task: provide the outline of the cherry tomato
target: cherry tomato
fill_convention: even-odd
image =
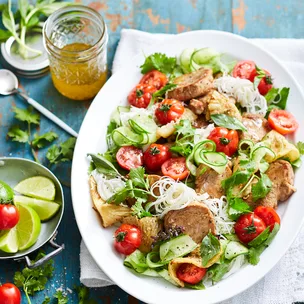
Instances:
[[[268,118],[268,122],[271,128],[284,135],[292,133],[296,131],[298,127],[298,124],[294,116],[290,113],[284,110],[277,109],[273,109],[270,113]]]
[[[0,230],[10,229],[17,225],[17,224],[19,220],[19,212],[17,208],[13,205],[7,204],[0,204]]]
[[[186,165],[186,159],[183,157],[179,157],[177,158],[172,158],[166,161],[162,164],[161,169],[163,175],[166,176],[170,177],[175,180],[182,180],[186,178],[190,173]]]
[[[240,241],[244,243],[248,243],[258,236],[260,234],[266,229],[266,226],[263,220],[259,217],[253,213],[249,213],[247,214],[241,215],[237,221],[234,226],[235,232],[240,240]]]
[[[0,303],[3,304],[21,304],[21,294],[19,290],[14,284],[10,283],[6,283],[0,286]]]
[[[258,89],[261,95],[266,95],[268,92],[273,86],[271,75],[268,71],[264,70],[263,71],[266,76],[261,79],[259,85],[258,84]],[[258,76],[258,72],[255,68],[251,73],[249,77],[249,80],[253,82],[254,82],[255,77]]]
[[[119,165],[123,168],[127,170],[129,170],[133,168],[136,168],[143,165],[143,154],[142,150],[133,146],[122,146],[118,151],[116,155],[116,158]]]
[[[229,130],[225,128],[220,127],[216,127],[216,128],[212,130],[208,137],[208,138],[216,143],[216,151],[219,152],[224,152],[227,156],[231,156],[237,151],[239,140],[238,132],[235,130]]]
[[[280,218],[276,211],[271,207],[259,206],[254,210],[254,214],[261,218],[264,222],[267,228],[269,225],[271,231],[273,230],[275,223],[281,224],[280,223]]]
[[[149,104],[152,97],[152,94],[157,90],[154,86],[148,85],[138,84],[131,92],[128,97],[128,102],[133,106],[139,108],[147,108]]]
[[[144,75],[139,84],[150,85],[154,87],[158,90],[162,88],[163,86],[167,84],[168,80],[165,74],[162,73],[156,70],[153,70]]]
[[[205,275],[207,270],[205,268],[201,268],[194,265],[193,264],[185,263],[186,264],[181,264],[178,268],[176,274],[179,280],[180,279],[182,281],[193,285],[198,283],[202,280]]]
[[[164,145],[158,144],[151,144],[148,149],[144,152],[143,160],[144,160],[145,167],[150,171],[155,171],[153,172],[160,170],[161,167],[164,162],[170,158],[171,158],[171,154],[169,150],[169,147]]]
[[[183,104],[179,101],[174,99],[164,99],[158,106],[155,111],[155,114],[160,124],[164,125],[171,122],[176,120],[181,117],[184,112],[184,108]]]
[[[244,61],[239,61],[235,66],[232,72],[232,76],[236,78],[237,77],[244,79],[249,79],[250,75],[255,68],[255,64],[253,61],[247,60],[242,60]]]
[[[140,246],[141,242],[142,234],[140,230],[137,226],[127,224],[123,224],[115,231],[114,238],[115,236],[114,246],[117,251],[125,255],[129,255],[132,253]]]

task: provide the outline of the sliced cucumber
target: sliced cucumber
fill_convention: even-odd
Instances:
[[[198,50],[193,53],[192,58],[192,59],[196,64],[201,65],[210,63],[211,60],[215,57],[219,56],[220,54],[215,50],[211,48],[207,47]]]
[[[249,250],[248,248],[247,248],[239,242],[234,241],[230,241],[227,246],[225,250],[225,258],[229,260],[231,260],[236,257],[243,254],[247,254]]]
[[[191,48],[187,48],[189,49],[185,49],[180,56],[180,64],[182,69],[184,73],[190,73],[191,71],[190,66],[190,62],[192,54],[195,52],[195,49]]]
[[[246,139],[244,139],[240,141],[238,147],[238,153],[240,154],[244,154],[248,156],[251,154],[252,150],[253,146],[254,148],[254,142],[252,140]]]
[[[228,160],[225,154],[220,152],[208,152],[210,151],[205,152],[201,150],[195,152],[194,156],[194,160],[197,165],[202,163],[208,166],[213,169],[220,174],[224,172],[227,164],[228,164]]]
[[[192,150],[192,153],[187,157],[186,161],[186,165],[190,172],[193,176],[196,176],[196,172],[197,168],[194,164],[193,161],[193,157],[194,153]]]
[[[141,144],[146,144],[155,142],[157,139],[156,134],[158,126],[157,125],[151,116],[145,115],[137,115],[131,120],[129,120],[129,124],[134,132],[140,134],[145,134],[149,135],[146,137],[144,135],[144,142]],[[148,137],[147,141],[146,139]]]
[[[130,111],[130,107],[128,106],[118,106],[114,112],[112,113],[111,117],[111,121],[113,121],[119,126],[123,125],[122,124],[121,120],[120,115],[122,112],[128,112]]]
[[[259,147],[254,147],[252,152],[251,155],[251,159],[255,161],[258,164],[260,164],[262,159],[267,155],[267,158],[273,160],[271,159],[275,159],[276,155],[273,150],[265,146],[257,146]]]
[[[113,131],[113,132],[112,136],[113,140],[117,146],[136,145],[141,145],[144,140],[144,136],[139,134],[134,133],[130,128],[126,127],[120,127]]]
[[[159,250],[160,258],[161,262],[168,262],[175,258],[183,256],[189,253],[195,249],[198,245],[194,242],[190,236],[186,235],[182,235],[163,243],[160,247],[160,252]]]

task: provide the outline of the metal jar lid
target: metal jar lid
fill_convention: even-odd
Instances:
[[[33,78],[37,78],[42,76],[49,71],[49,62],[48,57],[43,44],[43,37],[41,33],[35,33],[31,35],[29,42],[27,40],[27,45],[32,48],[42,51],[42,55],[36,56],[32,52],[30,58],[26,59],[22,58],[16,51],[17,44],[14,37],[10,37],[6,42],[1,44],[1,54],[2,52],[1,60],[4,67],[11,70],[17,74],[23,77]]]

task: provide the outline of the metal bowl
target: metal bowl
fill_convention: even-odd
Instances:
[[[42,264],[60,252],[64,249],[64,245],[59,245],[55,243],[54,239],[57,233],[57,229],[61,221],[64,210],[64,198],[62,186],[54,174],[47,168],[33,161],[20,158],[10,158],[2,157],[0,160],[0,180],[2,180],[8,184],[13,188],[21,181],[27,178],[35,176],[44,176],[50,179],[54,182],[56,189],[56,194],[55,201],[62,205],[58,213],[52,218],[46,222],[41,223],[41,231],[37,241],[34,245],[26,250],[16,252],[18,253],[11,254],[0,251],[0,259],[14,259],[16,260],[25,259],[28,267],[33,268]],[[41,247],[48,242],[55,249],[40,260],[33,264],[31,262],[27,255],[28,255]]]

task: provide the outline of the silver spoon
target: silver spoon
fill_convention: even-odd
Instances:
[[[77,132],[76,132],[70,127],[56,116],[33,99],[29,97],[18,89],[18,80],[16,76],[11,71],[3,69],[0,69],[0,95],[6,95],[17,94],[19,95],[37,110],[60,127],[73,136],[76,137],[78,136]]]

